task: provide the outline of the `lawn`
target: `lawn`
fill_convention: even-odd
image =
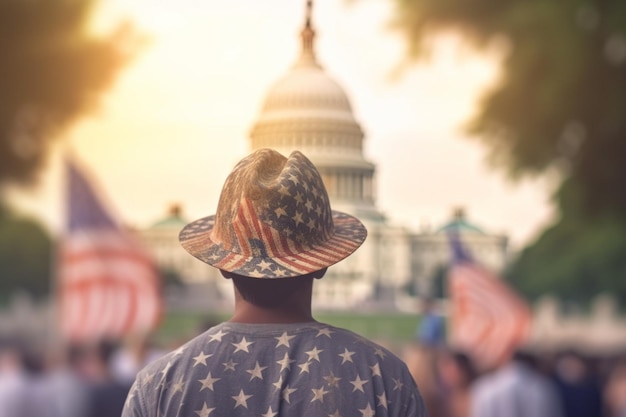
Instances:
[[[348,329],[371,339],[392,344],[408,342],[413,338],[420,319],[417,315],[386,313],[366,313],[329,312],[315,314],[315,319],[331,325]],[[166,315],[156,335],[158,343],[170,344],[191,338],[212,325],[228,319],[228,314],[210,314],[173,312]]]

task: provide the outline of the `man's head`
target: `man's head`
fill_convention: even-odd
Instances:
[[[216,215],[203,218],[189,224],[181,231],[180,240],[183,247],[198,259],[223,271],[245,277],[270,279],[300,277],[322,270],[348,256],[356,250],[366,238],[366,229],[359,220],[349,215],[331,210],[327,193],[318,170],[302,153],[295,151],[287,158],[275,151],[268,149],[260,149],[239,162],[228,177],[222,190]]]

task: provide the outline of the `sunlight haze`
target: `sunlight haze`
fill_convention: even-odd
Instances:
[[[97,112],[83,118],[67,133],[65,143],[90,170],[123,223],[143,228],[162,217],[171,203],[180,203],[188,220],[214,213],[222,183],[236,161],[249,152],[248,135],[270,85],[287,72],[299,53],[299,34],[304,18],[304,0],[231,0],[227,2],[190,0],[172,2],[140,0],[107,0],[94,21],[94,30],[106,33],[127,18],[150,40],[142,51],[122,72]],[[437,227],[447,220],[456,206],[464,206],[470,221],[493,233],[507,233],[515,247],[528,242],[552,214],[545,182],[508,183],[501,172],[488,168],[483,147],[478,141],[464,139],[461,127],[478,106],[481,93],[498,78],[496,60],[475,54],[451,37],[440,40],[430,59],[410,65],[393,77],[406,58],[404,40],[389,28],[393,2],[380,0],[350,2],[319,0],[314,3],[313,24],[316,34],[316,53],[323,68],[346,90],[356,117],[365,132],[364,154],[377,165],[377,205],[395,223],[418,229],[426,224]],[[55,231],[62,225],[59,158],[63,146],[58,146],[36,195],[19,196],[23,206],[41,216]]]

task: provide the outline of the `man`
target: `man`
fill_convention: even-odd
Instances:
[[[318,171],[304,155],[296,151],[287,158],[272,150],[262,149],[243,159],[234,169],[224,184],[216,215],[204,218],[187,225],[180,234],[180,242],[186,250],[199,259],[221,270],[223,277],[233,280],[235,295],[235,310],[231,319],[212,328],[146,368],[138,375],[127,400],[122,417],[317,416],[426,416],[422,398],[404,363],[387,350],[353,333],[314,321],[311,310],[313,280],[322,278],[327,267],[347,257],[359,247],[366,237],[366,231],[360,220],[343,213],[331,211],[327,194]]]

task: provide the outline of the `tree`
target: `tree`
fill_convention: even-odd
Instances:
[[[475,47],[485,47],[495,39],[506,46],[502,59],[502,78],[483,98],[480,110],[468,124],[468,131],[484,142],[491,151],[491,160],[514,177],[545,172],[548,168],[557,167],[579,184],[586,209],[591,213],[617,208],[626,214],[626,193],[617,192],[626,178],[626,166],[623,162],[626,151],[626,27],[626,2],[619,0],[592,1],[588,0],[556,1],[532,0],[394,0],[397,6],[396,25],[409,40],[411,56],[422,56],[434,34],[449,30],[460,31]]]
[[[19,290],[38,298],[48,295],[51,287],[51,257],[52,242],[47,232],[37,222],[24,218],[20,218],[0,207],[0,304],[6,303],[15,291]]]
[[[87,32],[90,15],[96,4],[96,0],[0,0],[0,152],[0,184],[11,181],[26,184],[32,183],[47,154],[50,142],[55,138],[80,115],[94,107],[98,98],[111,83],[118,71],[134,51],[132,31],[126,26],[110,37],[99,38]]]
[[[423,56],[433,37],[446,31],[457,31],[476,48],[485,48],[495,43],[501,46],[501,78],[482,98],[480,109],[467,124],[468,132],[488,147],[491,162],[514,178],[556,171],[561,173],[563,182],[556,195],[562,217],[544,232],[540,238],[523,252],[508,274],[511,280],[528,295],[534,297],[546,292],[585,304],[598,292],[613,291],[626,302],[626,266],[620,254],[626,253],[626,192],[622,191],[626,180],[626,2],[619,0],[567,0],[394,0],[397,9],[395,25],[408,38],[411,57]]]
[[[181,275],[179,271],[169,267],[167,268],[160,268],[159,273],[164,286],[169,287],[181,288],[185,286],[185,282]]]
[[[535,299],[545,294],[553,294],[566,301],[578,305],[588,305],[592,298],[603,293],[611,293],[622,307],[626,305],[626,220],[618,214],[588,217],[578,208],[582,205],[576,201],[581,196],[571,180],[565,182],[558,195],[559,204],[562,215],[560,219],[546,230],[535,243],[523,250],[506,275],[509,280],[528,297]]]
[[[96,106],[99,98],[110,85],[121,68],[135,52],[138,39],[129,26],[120,26],[118,31],[107,37],[97,37],[89,32],[88,24],[98,0],[0,0],[0,187],[10,182],[25,185],[34,183],[52,142],[78,117]],[[45,296],[50,292],[51,270],[51,242],[47,232],[36,222],[16,216],[8,211],[0,193],[0,298],[3,302],[15,290],[20,289],[36,297]]]

